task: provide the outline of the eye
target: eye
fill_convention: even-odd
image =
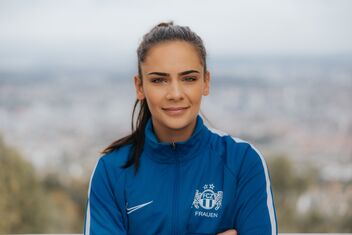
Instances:
[[[151,81],[153,83],[161,83],[165,81],[165,79],[163,78],[152,78]]]
[[[190,77],[184,77],[183,80],[188,82],[192,82],[197,80],[197,77],[193,76],[188,76]]]

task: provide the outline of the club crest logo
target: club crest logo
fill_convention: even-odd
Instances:
[[[218,210],[221,206],[222,205],[223,191],[219,191],[215,194],[214,189],[215,188],[213,184],[207,185],[207,184],[203,186],[204,191],[203,192],[199,192],[199,190],[196,190],[193,203],[192,205],[199,210],[199,206],[203,208],[204,209],[209,210],[213,209]]]

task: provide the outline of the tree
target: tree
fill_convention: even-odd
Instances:
[[[300,231],[300,223],[299,218],[297,215],[296,206],[298,198],[309,186],[314,180],[317,176],[315,170],[308,167],[303,171],[299,175],[295,170],[293,164],[287,156],[283,155],[279,155],[271,158],[272,159],[268,162],[268,166],[270,170],[272,185],[275,201],[277,212],[277,217],[279,224],[280,232],[296,232]],[[313,216],[312,220],[318,217],[317,216]]]
[[[39,233],[44,231],[49,226],[48,215],[48,201],[45,196],[40,183],[31,164],[22,159],[19,153],[13,148],[6,145],[2,137],[0,135],[0,219],[0,233]]]

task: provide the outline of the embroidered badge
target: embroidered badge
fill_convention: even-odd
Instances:
[[[207,185],[207,184],[203,186],[204,191],[203,192],[199,192],[199,190],[196,190],[196,191],[192,205],[196,208],[199,209],[199,207],[204,208],[202,209],[210,210],[214,208],[217,211],[221,206],[222,205],[223,191],[218,191],[216,194],[214,191],[215,186],[213,184]]]

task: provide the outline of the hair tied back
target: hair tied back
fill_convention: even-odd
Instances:
[[[157,25],[157,27],[168,27],[174,25],[173,21],[168,21],[170,22],[162,22]]]

